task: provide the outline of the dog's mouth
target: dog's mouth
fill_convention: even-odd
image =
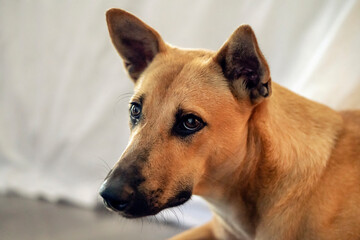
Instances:
[[[188,201],[191,197],[192,196],[192,192],[188,190],[186,190],[178,193],[174,198],[170,199],[166,205],[166,208],[169,208],[178,206],[183,204]]]
[[[178,206],[183,204],[189,200],[192,195],[191,191],[186,190],[180,192],[174,197],[168,200],[166,204],[160,205],[159,200],[159,195],[155,194],[150,195],[150,197],[146,197],[141,194],[135,194],[131,201],[125,202],[120,201],[118,202],[109,202],[104,199],[104,205],[110,210],[118,213],[122,216],[126,218],[137,218],[155,215],[166,208],[170,208]]]

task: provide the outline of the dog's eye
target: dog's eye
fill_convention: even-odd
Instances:
[[[130,117],[134,120],[138,120],[140,118],[142,109],[141,110],[141,105],[140,105],[137,103],[131,103],[130,112]]]
[[[177,124],[174,127],[173,131],[178,135],[183,136],[187,136],[192,134],[202,129],[205,125],[204,121],[199,117],[196,116],[192,114],[188,114],[183,116],[179,119]]]
[[[190,131],[194,131],[201,127],[201,123],[198,118],[197,118],[193,116],[187,116],[183,121],[182,123],[184,128],[185,129]]]

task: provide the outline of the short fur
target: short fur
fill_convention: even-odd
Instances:
[[[138,217],[157,213],[163,209],[181,204],[189,198],[188,192],[202,196],[209,204],[214,216],[208,224],[184,232],[172,239],[236,239],[277,240],[302,239],[307,240],[332,239],[360,240],[360,111],[337,112],[323,105],[304,98],[272,82],[268,65],[258,45],[250,25],[241,25],[218,52],[199,50],[183,50],[166,44],[157,32],[131,14],[119,9],[110,9],[107,13],[107,21],[111,38],[135,84],[135,93],[131,101],[142,105],[142,116],[132,127],[130,142],[120,159],[108,176],[102,188],[102,194],[111,187],[114,194],[124,200],[126,208],[119,213],[127,217]],[[194,114],[207,122],[205,127],[188,137],[180,137],[172,132],[178,111]]]

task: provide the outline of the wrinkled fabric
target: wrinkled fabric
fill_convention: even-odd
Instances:
[[[195,1],[191,0],[177,1],[156,0],[150,1],[112,0],[108,1],[47,1],[43,0],[27,1],[0,1],[0,192],[13,191],[28,197],[43,197],[51,201],[64,199],[85,207],[93,207],[99,199],[97,191],[108,171],[117,160],[126,146],[129,134],[128,125],[128,101],[132,91],[132,83],[125,74],[122,62],[111,43],[105,21],[105,11],[112,7],[122,8],[135,14],[157,30],[167,42],[181,47],[218,49],[241,23],[249,23],[257,35],[259,44],[271,68],[272,80],[285,86],[302,95],[338,109],[360,108],[360,1],[352,0],[333,1],[323,0],[284,1],[272,0]],[[184,224],[198,224],[209,217],[205,209],[195,214],[191,204],[184,207]],[[200,204],[196,197],[193,205]]]

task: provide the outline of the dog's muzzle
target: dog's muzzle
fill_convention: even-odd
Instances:
[[[112,170],[110,172],[106,178],[99,191],[100,195],[103,199],[105,206],[109,209],[119,213],[126,218],[134,218],[154,215],[166,208],[178,206],[190,199],[192,192],[190,187],[182,190],[173,192],[173,196],[166,200],[162,200],[163,194],[163,185],[153,189],[146,188],[146,180],[141,173],[141,166],[133,164],[125,166],[124,165],[116,167]],[[123,161],[124,163],[128,163],[130,161]]]

